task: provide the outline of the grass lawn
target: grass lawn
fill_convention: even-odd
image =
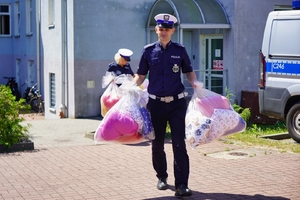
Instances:
[[[288,142],[285,140],[278,140],[261,138],[260,136],[275,134],[282,133],[287,133],[287,129],[285,123],[286,122],[277,122],[276,124],[270,125],[253,124],[247,127],[247,128],[244,132],[230,135],[224,138],[226,143],[239,143],[244,146],[256,146],[272,148],[280,150],[282,152],[289,152],[300,153],[300,144],[293,141],[294,142]]]
[[[249,124],[244,132],[233,134],[222,138],[222,140],[226,143],[237,144],[237,145],[257,147],[264,147],[269,148],[276,149],[282,152],[288,152],[299,153],[300,155],[300,144],[293,141],[292,142],[288,142],[285,140],[278,140],[261,138],[260,136],[275,134],[284,133],[288,132],[286,127],[285,122],[278,122],[275,124],[270,125],[254,124]],[[168,125],[166,132],[167,132],[166,137],[170,139],[170,129]]]

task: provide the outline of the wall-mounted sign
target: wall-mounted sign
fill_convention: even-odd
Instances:
[[[216,70],[223,70],[223,60],[213,60],[213,69]]]
[[[221,57],[221,49],[215,49],[215,57]]]

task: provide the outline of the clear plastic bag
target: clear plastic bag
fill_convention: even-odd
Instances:
[[[120,85],[124,82],[129,81],[131,82],[132,80],[132,76],[130,75],[123,74],[119,76],[116,76],[114,72],[106,72],[106,74],[102,79],[102,88],[103,88],[107,87],[100,99],[101,109],[101,115],[104,117],[108,111],[110,109],[119,101],[122,96],[123,93],[118,85]]]
[[[201,83],[197,82],[196,84],[198,87],[194,89],[194,93],[189,103],[185,119],[186,127],[186,139],[188,144],[193,148],[201,144],[204,144],[220,138],[227,135],[242,132],[246,129],[246,124],[242,117],[238,113],[234,111],[228,99],[225,97],[209,90],[203,88]]]
[[[111,141],[121,143],[138,143],[144,141],[147,139],[154,139],[154,133],[152,125],[150,118],[146,119],[147,111],[145,115],[145,109],[142,114],[141,108],[144,108],[141,103],[142,97],[144,91],[139,87],[135,86],[131,86],[127,88],[125,93],[125,86],[122,90],[124,93],[121,99],[109,110],[100,123],[95,133],[94,138],[95,142],[104,141]]]
[[[101,115],[104,117],[109,110],[110,109],[119,101],[121,97],[119,88],[118,87],[115,82],[111,82],[103,94],[100,99],[101,109]]]
[[[141,105],[140,110],[143,120],[143,126],[141,132],[140,132],[144,138],[151,140],[154,140],[155,138],[154,129],[152,125],[150,114],[148,110],[147,111],[146,107],[142,106]]]

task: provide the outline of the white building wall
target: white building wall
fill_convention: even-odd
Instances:
[[[59,107],[61,103],[61,78],[62,56],[61,58],[62,52],[62,43],[61,24],[62,26],[61,19],[61,6],[60,1],[55,1],[54,14],[55,14],[54,21],[54,26],[49,26],[48,21],[48,1],[41,1],[41,36],[40,40],[41,52],[42,57],[41,58],[41,64],[44,69],[44,84],[45,82],[44,88],[45,92],[44,96],[45,104],[45,117],[48,119],[59,118]],[[54,108],[50,108],[50,73],[55,73],[55,92],[56,100]]]

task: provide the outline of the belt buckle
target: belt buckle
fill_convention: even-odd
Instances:
[[[168,96],[161,99],[161,100],[165,102],[165,103],[169,103],[174,100],[172,96]]]

